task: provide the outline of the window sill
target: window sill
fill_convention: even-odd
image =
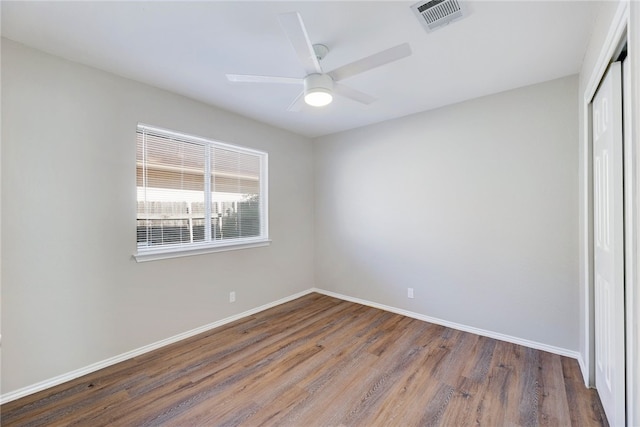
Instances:
[[[181,248],[163,248],[148,250],[134,254],[133,257],[137,262],[143,262],[182,257],[206,254],[210,253],[237,250],[260,247],[269,246],[272,240],[267,239],[262,239],[264,240],[246,241],[239,243],[231,243],[215,246],[208,246]]]

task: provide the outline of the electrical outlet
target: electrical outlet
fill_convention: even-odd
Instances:
[[[230,292],[229,297],[229,302],[233,303],[234,302],[236,301],[236,295],[235,291],[231,291],[233,292]]]
[[[413,299],[414,297],[414,289],[412,288],[408,288],[408,290],[407,294],[408,298]]]

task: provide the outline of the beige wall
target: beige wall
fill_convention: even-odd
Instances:
[[[313,287],[313,169],[311,140],[161,90],[63,60],[3,39],[2,48],[2,392],[7,393],[259,306]],[[135,136],[137,121],[267,151],[269,156],[271,246],[137,264],[131,257],[136,248]],[[229,291],[236,291],[237,303],[229,304]]]
[[[314,143],[316,202],[316,287],[448,321],[576,352],[579,348],[578,227],[578,137],[577,76],[570,76],[347,132],[318,138]],[[407,287],[414,287],[415,299],[407,299]]]

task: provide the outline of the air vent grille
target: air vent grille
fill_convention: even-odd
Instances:
[[[465,16],[465,9],[463,3],[456,0],[431,0],[427,2],[420,2],[415,4],[411,7],[426,30],[430,32],[451,22],[459,19]]]

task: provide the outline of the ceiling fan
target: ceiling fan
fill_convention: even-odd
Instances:
[[[325,57],[329,50],[327,46],[320,44],[311,44],[301,15],[296,11],[279,15],[279,20],[297,55],[305,70],[306,77],[302,78],[270,76],[233,74],[225,74],[228,80],[235,83],[274,83],[303,85],[304,89],[294,100],[287,109],[291,111],[298,111],[301,107],[302,100],[309,105],[317,107],[325,106],[332,102],[334,93],[364,104],[369,104],[375,101],[374,97],[339,83],[342,80],[380,66],[411,55],[411,48],[407,42],[339,67],[326,73],[322,69],[319,62]]]

